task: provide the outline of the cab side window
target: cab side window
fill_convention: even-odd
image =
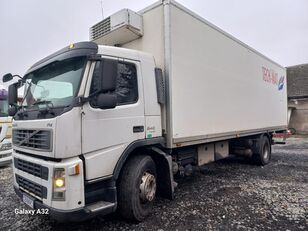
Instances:
[[[138,90],[137,79],[136,68],[134,64],[124,63],[119,62],[118,65],[118,73],[116,85],[117,103],[118,105],[129,104],[137,102],[138,98]]]
[[[117,96],[117,105],[119,105],[132,104],[138,101],[138,94],[137,73],[135,64],[130,63],[126,62],[118,62],[118,72],[116,82],[116,88],[115,92]],[[101,64],[102,66],[102,61],[98,61],[96,64],[94,71],[91,85],[90,94],[92,94],[98,91],[102,80],[101,81],[101,76],[99,76],[99,69]],[[96,106],[92,104],[92,106],[94,106],[95,107]]]

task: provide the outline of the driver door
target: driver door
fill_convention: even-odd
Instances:
[[[86,179],[88,180],[103,177],[111,176],[115,166],[121,155],[129,144],[136,140],[145,139],[145,128],[144,105],[141,74],[140,66],[140,62],[129,60],[118,60],[118,70],[116,91],[117,99],[117,107],[110,109],[101,109],[96,107],[91,101],[86,103],[83,107],[82,120],[82,152],[85,158],[86,166],[91,166],[91,168],[86,167]],[[101,76],[96,75],[101,61],[98,61],[91,66],[90,77],[87,84],[88,94],[95,92],[95,86],[99,84]]]

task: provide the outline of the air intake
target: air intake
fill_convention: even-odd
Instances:
[[[112,46],[117,45],[121,45],[137,39],[143,35],[143,29],[142,16],[128,9],[124,9],[107,18],[96,24],[90,28],[90,39],[98,44],[103,45],[110,45]]]
[[[43,151],[48,151],[50,152],[52,148],[51,139],[52,138],[51,134],[51,130],[37,130],[17,129],[13,129],[13,143],[14,145],[22,148],[33,149]]]
[[[92,27],[90,29],[90,38],[91,40],[95,40],[99,38],[100,38],[105,35],[111,31],[110,18],[111,17],[109,17],[104,20],[98,23]]]

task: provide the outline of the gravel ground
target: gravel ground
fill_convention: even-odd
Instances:
[[[208,165],[203,172],[196,173],[190,177],[183,178],[178,180],[179,184],[173,201],[162,199],[157,200],[153,213],[145,222],[137,224],[124,222],[115,215],[104,217],[99,217],[83,223],[65,224],[59,224],[53,221],[45,215],[19,215],[14,213],[15,208],[21,209],[26,207],[22,204],[14,193],[12,187],[12,175],[10,167],[0,169],[0,230],[92,230],[308,230],[308,139],[291,138],[286,145],[274,145],[271,163],[264,167],[253,166],[247,161],[240,158],[232,157],[222,161]]]

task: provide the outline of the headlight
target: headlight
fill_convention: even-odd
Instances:
[[[55,185],[57,188],[61,188],[65,186],[65,180],[61,178],[57,178],[56,180],[55,178]]]
[[[7,143],[3,144],[0,148],[0,151],[3,151],[10,150],[12,147],[11,143]]]
[[[65,190],[66,192],[65,183],[65,169],[61,168],[56,168],[58,169],[54,169],[53,187],[53,199],[56,200],[65,200]]]

